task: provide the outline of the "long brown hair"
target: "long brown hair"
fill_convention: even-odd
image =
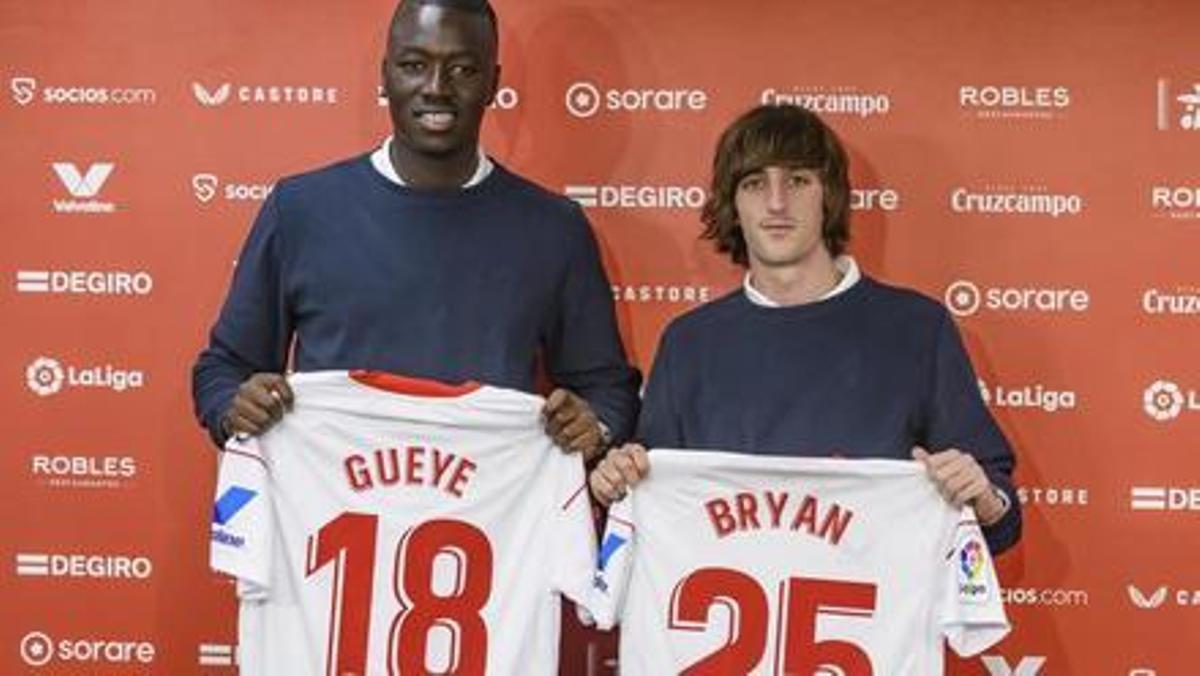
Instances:
[[[710,194],[702,209],[701,220],[706,227],[700,237],[713,240],[718,251],[729,254],[735,264],[748,266],[747,248],[738,219],[735,202],[737,186],[746,175],[769,166],[779,166],[809,169],[817,172],[824,187],[822,235],[825,245],[832,256],[841,255],[849,238],[850,192],[847,155],[835,133],[814,113],[798,106],[762,105],[744,113],[725,130],[718,141],[713,162]]]

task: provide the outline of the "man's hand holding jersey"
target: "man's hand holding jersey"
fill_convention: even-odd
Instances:
[[[912,452],[913,458],[926,465],[929,475],[945,499],[958,509],[967,504],[972,506],[980,522],[985,526],[998,522],[1010,506],[1006,498],[992,483],[976,459],[971,455],[954,448],[948,449],[932,454],[920,447],[915,447]]]
[[[545,429],[547,433],[559,447],[568,452],[581,452],[586,462],[601,454],[608,444],[609,438],[600,420],[585,399],[565,389],[557,388],[548,396],[542,414],[545,421]]]
[[[294,395],[284,375],[272,373],[255,373],[240,385],[230,406],[223,415],[221,424],[225,435],[229,437],[239,434],[260,435],[281,419],[284,413],[291,408],[294,401]]]
[[[625,497],[629,488],[643,479],[650,471],[649,457],[645,448],[640,445],[630,443],[617,448],[612,448],[589,475],[589,486],[593,495],[600,504],[606,506]]]

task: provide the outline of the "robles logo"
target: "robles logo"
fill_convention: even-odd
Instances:
[[[1090,296],[1086,290],[1065,288],[1013,287],[981,287],[968,280],[958,280],[951,283],[944,293],[944,303],[951,313],[960,317],[973,316],[982,309],[999,312],[1085,313],[1090,307]]]
[[[25,635],[20,642],[19,652],[23,661],[29,666],[40,667],[48,664],[53,660],[70,663],[117,664],[150,664],[154,662],[156,651],[154,644],[148,641],[87,638],[77,639],[61,639],[56,641],[44,632],[32,631]],[[73,667],[77,669],[87,669],[87,667]]]
[[[30,473],[41,482],[53,487],[74,488],[119,488],[131,485],[139,472],[137,460],[131,456],[54,455],[39,453],[31,456]]]
[[[234,183],[226,183],[221,191],[222,184],[218,176],[211,173],[194,174],[191,180],[191,186],[196,199],[203,204],[207,204],[219,195],[228,201],[263,201],[270,195],[274,188],[274,184]]]
[[[1150,202],[1153,213],[1156,217],[1182,220],[1189,220],[1200,219],[1200,186],[1175,186],[1157,185],[1150,188]]]
[[[706,109],[709,101],[708,94],[704,90],[687,88],[675,89],[634,88],[624,89],[602,89],[589,81],[577,81],[567,88],[564,99],[567,110],[571,115],[580,118],[590,118],[601,112],[642,112],[646,111],[669,112],[698,112]]]
[[[86,367],[65,366],[57,359],[43,356],[35,359],[26,369],[26,383],[31,392],[41,397],[48,397],[56,394],[68,387],[77,388],[109,389],[118,392],[122,392],[143,387],[147,376],[141,371],[118,368],[110,364]]]
[[[965,85],[959,87],[958,96],[960,109],[980,119],[1015,119],[1048,120],[1065,117],[1071,103],[1070,89],[1065,86]]]

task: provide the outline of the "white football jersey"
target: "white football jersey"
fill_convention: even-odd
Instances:
[[[943,638],[961,655],[975,654],[1001,639],[1009,630],[988,548],[969,508],[962,514],[945,503],[919,463],[890,460],[851,460],[775,457],[694,451],[652,450],[650,475],[610,511],[594,585],[598,597],[592,607],[601,628],[621,623],[619,663],[622,675],[752,675],[937,676],[943,673]]]
[[[457,387],[375,373],[342,371],[297,374],[288,379],[295,395],[294,409],[262,437],[231,440],[222,454],[212,528],[211,566],[239,578],[239,658],[242,675],[555,674],[558,668],[560,593],[582,601],[591,591],[596,546],[581,457],[562,453],[542,430],[540,396],[477,385]]]

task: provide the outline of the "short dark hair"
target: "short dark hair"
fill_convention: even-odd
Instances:
[[[498,18],[493,8],[488,0],[401,0],[396,7],[392,20],[393,24],[396,18],[405,7],[410,4],[415,6],[432,5],[453,9],[467,13],[482,16],[489,22],[494,40],[497,45],[499,32]]]
[[[769,166],[781,166],[816,170],[824,187],[822,237],[831,256],[842,254],[849,239],[850,192],[847,155],[835,133],[813,112],[795,105],[764,105],[752,109],[739,117],[723,132],[717,144],[713,161],[710,194],[702,209],[701,220],[705,227],[701,237],[713,240],[718,251],[729,254],[735,264],[748,266],[747,246],[738,219],[735,202],[737,186],[745,176]]]

